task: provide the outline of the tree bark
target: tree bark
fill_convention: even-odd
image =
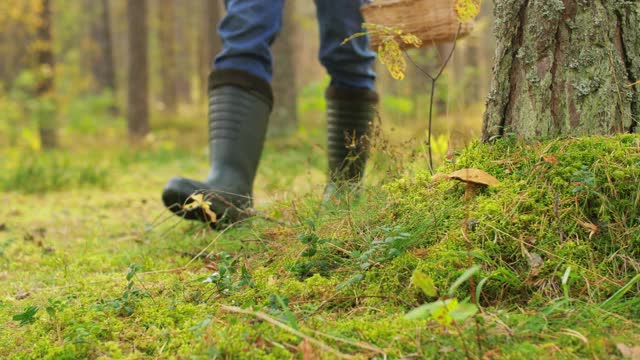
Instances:
[[[127,118],[129,134],[132,140],[138,140],[143,137],[149,132],[148,107],[148,70],[147,47],[147,19],[146,0],[128,0],[127,5],[129,44],[128,96]]]
[[[295,1],[290,0],[285,2],[283,18],[283,27],[272,48],[274,60],[273,78],[274,104],[272,114],[270,118],[269,136],[279,136],[290,132],[295,129],[297,122],[297,95],[295,65],[295,60],[294,37],[296,33],[295,28]]]
[[[222,47],[222,43],[217,31],[217,27],[220,21],[222,12],[218,0],[203,0],[203,7],[202,28],[199,34],[201,37],[198,42],[200,46],[199,66],[200,72],[200,86],[202,98],[206,98],[208,94],[208,80],[209,74],[212,68],[212,62],[214,58],[220,51]]]
[[[181,103],[192,104],[192,92],[191,77],[198,71],[193,69],[197,64],[197,60],[194,59],[192,39],[190,38],[193,15],[189,8],[194,3],[182,1],[180,7],[176,8],[175,18],[176,24],[175,30],[176,46],[176,69],[177,73],[176,82],[178,101]]]
[[[43,149],[52,149],[58,147],[58,136],[56,126],[56,106],[53,94],[54,90],[54,59],[52,46],[51,25],[51,0],[42,0],[42,7],[39,15],[40,21],[37,27],[36,40],[35,46],[38,70],[38,81],[35,91],[39,103],[37,116],[38,120],[39,133],[41,144]]]
[[[90,20],[90,35],[93,42],[94,49],[91,53],[91,70],[96,83],[96,91],[110,90],[115,91],[115,73],[113,57],[113,50],[111,33],[110,14],[109,4],[108,0],[85,0],[85,4],[88,12],[92,14]]]
[[[514,133],[524,138],[572,135],[606,134],[637,131],[640,114],[640,86],[629,86],[640,78],[640,6],[637,1],[603,0],[511,0],[495,2],[497,48],[493,71],[492,88],[489,95],[483,126],[484,141],[507,134]]]
[[[161,99],[166,111],[172,114],[176,113],[178,105],[177,92],[177,73],[176,50],[176,28],[175,23],[176,9],[174,0],[162,0],[158,2],[159,38],[159,42],[161,57],[160,56],[161,87]]]

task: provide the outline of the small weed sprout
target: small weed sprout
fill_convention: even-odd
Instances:
[[[107,307],[115,310],[118,315],[126,317],[133,315],[137,304],[145,297],[150,297],[149,292],[135,287],[134,278],[137,278],[136,274],[141,271],[142,267],[136,264],[131,264],[128,272],[126,276],[127,284],[121,297],[108,300],[102,300],[98,307],[104,309],[102,305],[107,305]]]
[[[20,322],[20,326],[22,326],[35,323],[37,319],[35,316],[39,310],[39,306],[29,306],[23,312],[15,315],[11,318],[15,321],[19,321]]]
[[[219,292],[224,295],[229,295],[230,292],[238,290],[246,286],[253,287],[254,285],[251,278],[251,275],[244,265],[239,266],[239,258],[233,256],[225,252],[221,252],[218,256],[217,264],[217,270],[205,279],[203,282],[215,284]]]

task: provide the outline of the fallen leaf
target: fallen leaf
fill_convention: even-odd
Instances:
[[[542,258],[539,254],[533,253],[527,253],[527,260],[530,267],[530,274],[531,276],[535,276],[539,274],[540,269],[544,263],[543,259]]]
[[[308,340],[309,339],[305,339],[298,345],[298,349],[302,356],[302,360],[312,360],[316,359],[313,348],[311,344]]]
[[[482,360],[491,360],[495,358],[500,358],[501,356],[500,350],[498,349],[493,349],[486,351],[483,355]]]
[[[21,300],[27,298],[31,295],[30,292],[26,291],[22,291],[15,294],[14,298],[17,300]]]
[[[6,231],[7,229],[7,225],[3,223],[0,223],[0,231]]]
[[[558,162],[557,157],[554,155],[542,155],[542,157],[543,161],[544,161],[551,164],[556,165]]]
[[[191,211],[197,209],[202,209],[209,218],[210,222],[214,223],[217,221],[217,217],[215,213],[210,209],[211,203],[205,200],[204,194],[200,193],[198,194],[193,194],[188,198],[192,201],[184,205],[183,208],[188,211]]]
[[[600,230],[598,226],[594,224],[588,222],[584,222],[577,220],[578,224],[583,227],[586,231],[589,231],[589,239],[590,241],[593,236],[593,235],[599,233]]]
[[[640,346],[636,346],[632,347],[628,346],[627,345],[622,343],[615,344],[623,357],[624,358],[634,360],[640,360]]]
[[[448,353],[453,352],[457,350],[454,346],[448,345],[444,345],[439,348],[439,352],[442,353]]]

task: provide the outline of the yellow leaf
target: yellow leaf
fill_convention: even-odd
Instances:
[[[214,211],[211,210],[211,203],[204,198],[204,194],[200,193],[190,195],[189,200],[193,200],[192,201],[183,205],[183,209],[187,211],[191,211],[197,209],[202,209],[209,218],[211,222],[217,222],[217,217]]]
[[[448,326],[452,324],[453,319],[450,314],[450,312],[458,307],[458,303],[457,299],[451,299],[450,301],[444,304],[433,312],[432,315],[433,319],[437,321],[440,324],[444,326]]]
[[[455,0],[455,9],[457,17],[460,22],[465,23],[470,21],[478,15],[480,11],[480,0]]]
[[[399,45],[393,38],[394,37],[386,36],[382,41],[378,48],[378,54],[380,62],[387,68],[393,78],[399,80],[403,79],[406,71],[406,63]]]
[[[201,208],[201,206],[204,201],[204,196],[201,192],[200,194],[194,194],[190,195],[189,200],[193,200],[192,201],[183,205],[183,209],[189,211],[199,208]]]

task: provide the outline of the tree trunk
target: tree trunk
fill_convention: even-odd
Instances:
[[[285,2],[285,7],[283,17],[283,27],[272,48],[274,60],[274,76],[273,80],[274,102],[273,112],[270,118],[269,135],[274,136],[285,134],[294,130],[297,124],[297,96],[295,66],[295,60],[294,37],[296,33],[295,14],[295,1],[290,0]]]
[[[58,143],[58,139],[56,125],[56,106],[53,94],[54,90],[54,59],[53,55],[51,29],[51,0],[42,0],[42,6],[37,29],[35,49],[38,69],[38,82],[36,86],[36,95],[39,105],[37,111],[37,115],[40,139],[41,143],[43,149],[51,149],[57,147]]]
[[[127,5],[129,44],[128,94],[127,118],[129,134],[132,140],[138,140],[143,137],[149,132],[148,109],[148,70],[147,47],[147,37],[146,0],[128,0]]]
[[[487,140],[507,134],[514,133],[524,138],[570,135],[606,134],[637,131],[640,114],[640,86],[629,86],[640,78],[640,4],[636,1],[604,0],[585,1],[581,0],[514,0],[496,2],[495,7],[497,46],[492,83],[483,124],[483,140]]]
[[[192,104],[191,82],[191,78],[197,71],[192,67],[192,63],[196,63],[192,50],[192,42],[189,35],[193,20],[194,14],[189,11],[189,7],[192,3],[181,0],[180,5],[176,10],[175,16],[176,22],[175,32],[176,44],[176,69],[177,73],[176,82],[178,101],[181,103]]]
[[[176,9],[174,0],[162,0],[158,2],[159,37],[158,41],[160,48],[160,53],[161,91],[161,99],[166,111],[172,114],[176,113],[178,104],[177,97],[177,73],[176,50],[176,29],[175,25]]]
[[[88,11],[93,15],[90,19],[90,35],[93,42],[94,49],[91,53],[91,70],[96,83],[96,91],[103,91],[108,89],[114,91],[115,89],[115,74],[113,58],[113,51],[111,33],[110,16],[110,12],[108,0],[84,0]]]
[[[200,72],[200,86],[202,98],[206,98],[208,94],[208,79],[212,66],[212,62],[217,53],[219,53],[222,47],[221,40],[217,32],[217,27],[221,18],[221,10],[219,1],[215,0],[203,0],[203,7],[202,28],[199,34],[201,37],[198,42],[200,46],[199,66]]]

